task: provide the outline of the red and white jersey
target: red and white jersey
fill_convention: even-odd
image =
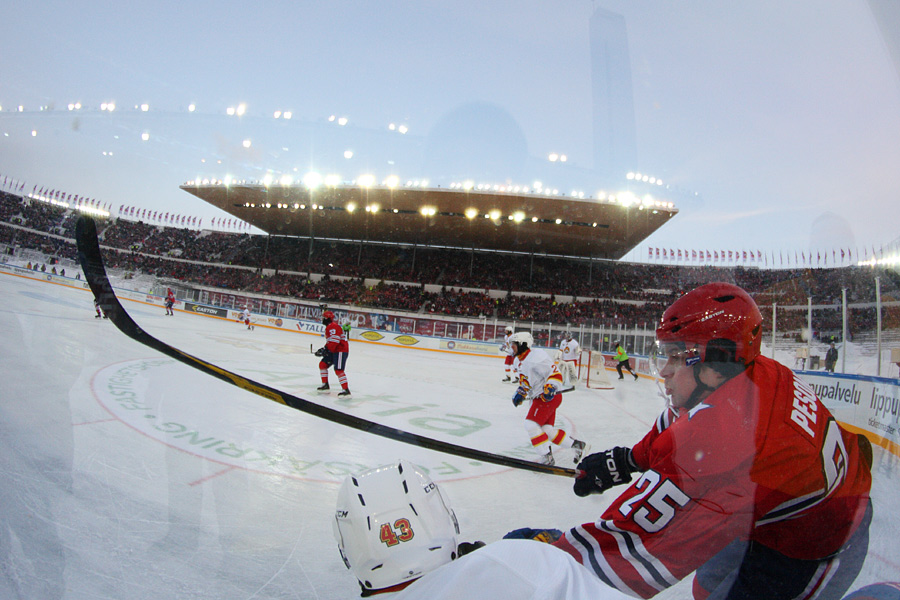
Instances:
[[[175,296],[172,290],[168,289],[166,298],[166,302],[173,303],[175,302]]]
[[[511,338],[512,334],[505,334],[503,344],[501,347],[501,351],[511,356],[514,352],[511,342]]]
[[[518,356],[519,362],[517,366],[520,387],[525,388],[527,400],[532,400],[543,393],[544,384],[549,382],[553,383],[557,389],[562,389],[562,377],[557,366],[546,351],[537,348],[533,348]]]
[[[332,322],[325,326],[325,334],[326,342],[325,347],[331,352],[349,352],[349,346],[346,333],[338,323],[332,321]]]
[[[753,540],[794,559],[821,559],[839,550],[855,530],[864,516],[872,477],[861,455],[857,435],[842,429],[812,390],[788,368],[768,358],[758,357],[747,371],[731,379],[691,410],[666,410],[652,429],[633,449],[635,463],[644,471],[605,511],[600,520],[572,528],[556,543],[610,585],[630,595],[648,598],[683,579],[734,539]]]
[[[242,311],[241,316],[241,320],[244,321],[249,321],[251,317],[250,309],[246,308]]]
[[[577,361],[580,354],[580,344],[575,339],[565,340],[560,344],[561,360],[566,361]]]

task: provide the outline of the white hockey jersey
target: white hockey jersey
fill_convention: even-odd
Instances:
[[[565,552],[545,543],[531,540],[510,540],[497,541],[438,568],[391,597],[395,600],[407,600],[425,598],[432,600],[494,600],[498,598],[514,598],[518,600],[546,600],[591,598],[597,600],[632,600],[634,599],[606,585],[589,569],[580,564]]]
[[[561,356],[561,360],[570,361],[578,360],[580,353],[580,346],[577,340],[573,339],[569,340],[564,340],[560,346]]]
[[[557,366],[545,350],[538,348],[528,349],[524,357],[520,359],[517,367],[519,375],[519,385],[526,389],[526,400],[532,400],[543,393],[545,383],[551,382],[560,390],[563,386],[563,378]]]

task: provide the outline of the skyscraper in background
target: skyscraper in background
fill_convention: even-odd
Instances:
[[[590,41],[592,68],[593,122],[594,146],[594,170],[604,180],[620,180],[627,172],[637,168],[636,131],[631,72],[626,24],[624,16],[596,7],[590,19]]]

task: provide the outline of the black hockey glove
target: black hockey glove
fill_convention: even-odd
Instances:
[[[614,486],[629,483],[632,479],[631,474],[639,470],[634,461],[631,449],[626,447],[616,447],[603,452],[592,454],[582,460],[577,466],[578,475],[573,487],[574,493],[581,498],[593,493],[602,493]]]
[[[326,347],[322,347],[315,351],[315,356],[321,357],[325,357],[329,352]]]
[[[476,550],[485,546],[485,543],[482,541],[477,541],[473,542],[461,542],[458,546],[457,553],[460,557],[470,553]]]

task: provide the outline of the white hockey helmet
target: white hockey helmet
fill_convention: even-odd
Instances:
[[[457,557],[459,527],[455,514],[437,486],[420,467],[401,460],[394,464],[374,468],[346,478],[339,490],[333,528],[338,547],[345,564],[358,579],[364,595],[414,580]]]
[[[513,334],[510,338],[510,343],[515,343],[519,344],[519,348],[517,353],[523,350],[522,346],[523,344],[527,345],[527,348],[532,348],[534,344],[533,336],[528,332],[524,331],[520,331]]]
[[[513,333],[514,330],[513,329],[511,326],[507,326],[505,327],[505,331],[508,335],[509,334]]]

